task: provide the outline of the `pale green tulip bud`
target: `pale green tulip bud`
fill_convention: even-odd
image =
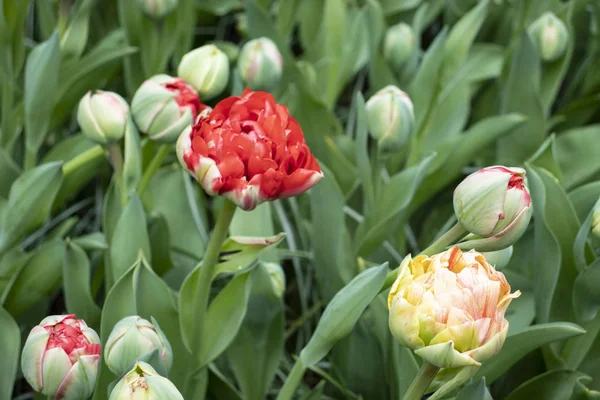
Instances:
[[[504,268],[510,261],[512,257],[513,253],[513,245],[498,251],[487,252],[481,253],[491,265],[498,269]]]
[[[378,146],[385,152],[398,152],[406,142],[414,130],[414,115],[413,104],[408,95],[404,92],[392,84],[376,92],[366,103],[366,110],[369,130],[372,138],[378,141]]]
[[[135,365],[114,387],[108,400],[183,400],[183,397],[172,382],[166,378],[159,375],[155,369],[147,363],[138,360]]]
[[[593,209],[592,222],[592,232],[596,237],[600,238],[600,199],[598,199]]]
[[[21,360],[21,367],[25,378],[34,390],[57,400],[79,400],[88,398],[93,393],[99,365],[101,347],[99,338],[95,331],[87,327],[84,321],[75,319],[75,315],[57,315],[47,317],[31,330],[23,349]]]
[[[214,97],[218,95],[226,88],[229,77],[229,61],[225,53],[224,53],[213,44],[209,44],[191,51],[184,55],[178,67],[178,76],[193,86],[198,92],[201,99],[206,100]]]
[[[402,67],[412,56],[416,49],[416,36],[411,26],[405,23],[400,23],[387,29],[384,41],[384,57],[393,68],[394,70],[399,71]]]
[[[511,293],[511,287],[502,273],[495,270],[482,255],[474,251],[463,252],[457,247],[453,247],[448,250],[430,257],[422,255],[412,259],[410,255],[402,261],[398,277],[392,286],[388,297],[389,319],[389,327],[395,339],[402,345],[409,348],[426,361],[440,368],[480,367],[481,363],[499,352],[503,345],[509,328],[509,323],[504,316],[511,300],[519,296],[520,292]],[[457,372],[450,370],[450,374]]]
[[[167,370],[171,368],[173,360],[173,353],[170,345],[167,339],[154,320],[154,324],[138,316],[130,316],[124,318],[115,325],[106,343],[104,355],[105,361],[110,370],[116,375],[122,375],[130,368],[132,364],[142,356],[151,352],[156,349]]]
[[[568,43],[569,35],[568,31],[564,23],[551,12],[546,12],[535,21],[529,28],[529,32],[534,42],[540,53],[541,58],[545,61],[549,62],[554,61],[561,57],[565,52]]]
[[[263,264],[269,274],[271,278],[271,283],[273,288],[273,292],[278,298],[282,297],[285,291],[286,283],[285,275],[283,269],[279,264],[270,262],[264,262]]]
[[[246,43],[241,50],[238,61],[238,67],[241,77],[252,90],[263,90],[267,91],[276,86],[280,79],[282,74],[283,61],[282,56],[274,42],[268,38],[265,37],[253,40]]]
[[[136,92],[132,100],[131,111],[134,120],[141,131],[146,134],[153,140],[165,143],[171,143],[175,142],[183,130],[194,122],[199,112],[207,108],[201,102],[195,90],[181,79],[162,74],[153,77],[145,81]]]
[[[532,214],[532,204],[525,177],[525,170],[518,168],[509,168],[502,166],[495,166],[482,169],[466,177],[457,187],[454,192],[453,203],[456,216],[459,222],[471,235],[467,236],[464,241],[457,245],[463,249],[475,249],[479,251],[494,251],[503,249],[512,245],[523,235],[530,221]]]
[[[161,19],[165,17],[175,10],[178,4],[178,0],[137,0],[137,3],[141,10],[147,15],[152,18]]]
[[[78,107],[77,118],[78,123],[84,135],[90,139],[100,144],[106,144],[117,141],[123,138],[127,123],[129,107],[126,101],[116,93],[98,90],[93,93],[90,90],[81,100]]]

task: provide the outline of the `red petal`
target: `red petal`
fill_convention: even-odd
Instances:
[[[271,200],[278,198],[281,192],[282,184],[284,181],[284,175],[280,172],[273,169],[270,169],[262,175],[260,186],[261,197]]]
[[[205,141],[202,137],[197,136],[192,139],[192,151],[197,154],[204,156],[208,156],[208,149],[207,145]]]
[[[256,175],[265,173],[267,170],[271,169],[275,170],[279,166],[273,160],[266,158],[261,158],[254,156],[249,158],[248,163],[248,178],[252,178]]]
[[[220,172],[224,181],[228,178],[239,178],[243,177],[245,172],[245,168],[243,162],[236,156],[238,155],[230,154],[224,157],[219,161],[217,165]]]
[[[285,178],[282,185],[281,197],[285,198],[301,194],[309,189],[317,183],[323,176],[320,172],[304,169],[299,169]]]

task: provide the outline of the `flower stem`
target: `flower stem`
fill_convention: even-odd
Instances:
[[[290,400],[293,396],[303,377],[306,370],[306,367],[299,357],[294,364],[281,389],[276,399],[277,400]]]
[[[111,161],[114,169],[114,173],[118,190],[120,194],[121,203],[123,207],[127,204],[127,196],[124,185],[123,178],[123,164],[124,166],[123,156],[121,148],[118,143],[112,143],[108,149]]]
[[[432,255],[442,250],[455,243],[467,234],[468,232],[458,221],[454,226],[423,250],[419,255]],[[399,267],[389,272],[387,276],[382,289],[384,291],[391,287],[398,275]]]
[[[97,145],[93,147],[78,155],[72,159],[64,163],[63,168],[63,173],[64,177],[66,177],[87,163],[103,155],[104,153],[104,149],[101,145]]]
[[[224,199],[224,205],[219,215],[205,252],[199,274],[194,301],[195,309],[195,320],[193,326],[192,350],[193,354],[197,356],[201,349],[201,345],[203,326],[201,326],[205,321],[211,285],[215,267],[217,263],[219,254],[228,232],[229,227],[236,210],[236,204],[227,199]]]
[[[426,392],[431,383],[437,374],[440,368],[428,362],[424,361],[420,370],[407,391],[404,396],[402,400],[421,400],[423,396]]]
[[[146,169],[141,180],[140,185],[138,190],[138,194],[140,197],[150,182],[151,179],[162,164],[162,163],[171,150],[171,146],[168,144],[162,144]]]

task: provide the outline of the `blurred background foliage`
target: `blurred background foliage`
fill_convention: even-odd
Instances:
[[[68,162],[95,145],[79,133],[75,118],[77,101],[90,89],[116,90],[129,100],[144,79],[159,73],[174,73],[183,54],[205,43],[216,43],[235,66],[239,45],[253,38],[268,37],[276,43],[284,59],[283,77],[271,93],[298,119],[326,177],[305,196],[263,204],[253,212],[236,211],[231,235],[260,236],[287,235],[278,247],[260,253],[260,262],[282,263],[287,283],[283,300],[271,296],[264,284],[269,278],[264,265],[254,269],[248,284],[240,281],[242,316],[227,349],[210,361],[207,384],[208,399],[258,399],[275,397],[296,358],[309,341],[324,309],[334,295],[362,271],[388,261],[394,268],[406,253],[416,254],[454,223],[452,189],[467,174],[482,166],[501,164],[526,167],[534,205],[534,220],[503,271],[514,289],[524,292],[509,308],[510,334],[501,353],[486,363],[476,378],[455,399],[598,399],[600,390],[599,241],[589,237],[592,207],[600,196],[600,35],[600,1],[589,0],[179,0],[177,8],[161,20],[144,15],[137,0],[0,0],[0,305],[0,399],[28,398],[30,390],[16,368],[22,338],[44,315],[75,312],[105,337],[119,317],[133,310],[144,317],[156,316],[174,347],[186,352],[180,339],[178,295],[183,280],[200,260],[221,202],[206,197],[177,164],[173,151],[142,194],[123,206],[115,194],[109,161],[101,154],[65,173]],[[413,354],[394,343],[387,326],[386,293],[374,298],[350,334],[336,343],[327,357],[311,365],[299,391],[302,399],[398,399],[407,389],[419,368]],[[416,126],[411,141],[395,154],[378,154],[366,128],[365,99],[390,83],[407,92],[414,103]],[[567,26],[566,50],[554,61],[544,61],[528,27],[550,10]],[[389,27],[403,22],[415,32],[416,49],[399,69],[384,56],[384,38]],[[238,244],[241,251],[224,272],[255,265],[259,249]],[[141,172],[148,167],[158,145],[143,138],[139,150]],[[128,271],[118,284],[129,299],[107,296],[112,283],[108,270]],[[227,94],[240,94],[245,84],[233,67]],[[171,378],[177,384],[187,360],[176,358]],[[150,269],[135,263],[141,248]],[[95,398],[106,398],[106,388],[99,384]],[[101,373],[100,382],[115,379]]]

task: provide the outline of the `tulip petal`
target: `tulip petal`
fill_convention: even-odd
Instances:
[[[391,332],[396,340],[400,342],[401,344],[414,350],[421,348],[425,345],[423,341],[419,336],[420,326],[418,315],[418,309],[403,298],[398,295],[393,301],[392,306],[389,311],[389,325]]]
[[[41,391],[44,385],[42,368],[43,364],[43,360],[48,340],[50,336],[49,332],[41,326],[36,326],[31,331],[24,346],[21,359],[21,367],[23,374],[27,381],[35,391]]]
[[[93,393],[99,365],[100,355],[85,355],[80,357],[67,374],[56,393],[56,400],[77,400],[89,398]]]
[[[56,347],[46,351],[44,357],[42,366],[43,380],[43,386],[41,393],[51,396],[55,395],[65,377],[69,372],[73,365],[69,357],[61,347]]]
[[[451,340],[446,342],[427,346],[414,350],[415,353],[426,361],[441,368],[453,368],[471,366],[480,366],[480,363],[468,356],[454,349],[454,342]]]
[[[301,194],[314,186],[324,176],[322,172],[304,169],[298,169],[283,180],[281,195],[281,198],[289,198]]]
[[[470,351],[466,353],[475,360],[479,362],[482,362],[490,358],[499,352],[503,345],[505,341],[508,331],[508,327],[509,325],[507,321],[502,321],[505,322],[502,330],[490,338],[485,344]]]

